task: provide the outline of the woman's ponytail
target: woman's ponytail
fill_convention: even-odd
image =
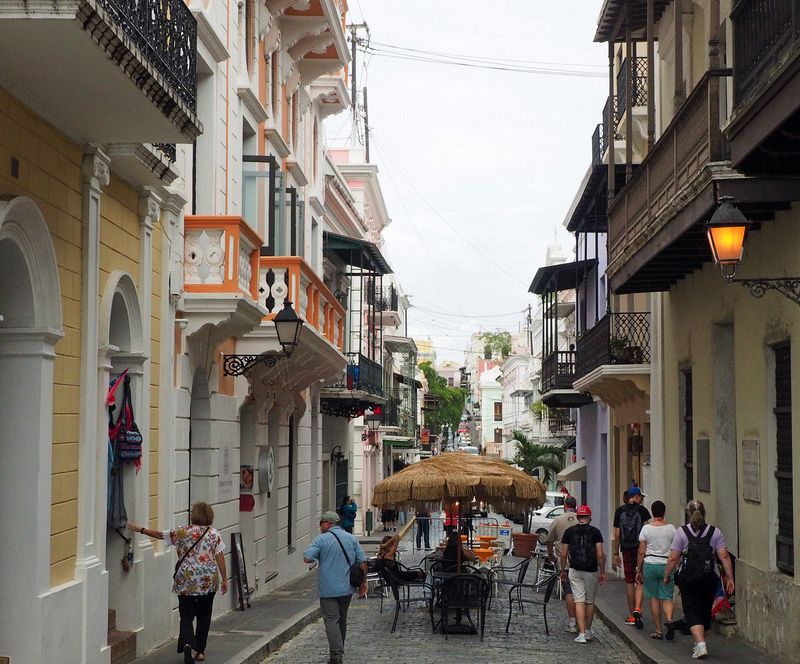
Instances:
[[[687,506],[687,513],[689,521],[689,524],[695,532],[699,532],[706,528],[705,513],[705,508],[703,503],[698,500],[691,500]]]

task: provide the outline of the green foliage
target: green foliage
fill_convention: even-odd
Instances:
[[[547,414],[549,408],[541,401],[536,401],[531,404],[530,409],[534,416],[537,421],[542,421]]]
[[[540,469],[540,478],[546,486],[563,469],[565,460],[565,449],[555,445],[543,445],[534,441],[526,436],[522,431],[514,430],[508,439],[516,443],[516,452],[513,459],[514,463],[531,476],[536,468]],[[530,533],[530,516],[528,512],[523,519],[523,532]]]
[[[480,339],[484,342],[484,346],[485,350],[489,350],[494,355],[498,355],[504,359],[510,355],[512,351],[512,346],[511,333],[504,331],[498,330],[494,332],[487,332],[480,335]]]
[[[453,430],[457,429],[463,412],[466,395],[466,391],[457,387],[449,387],[446,378],[439,375],[433,367],[430,361],[424,361],[419,366],[428,383],[428,393],[438,398],[435,410],[424,413],[426,422],[438,435],[443,425],[449,425]]]

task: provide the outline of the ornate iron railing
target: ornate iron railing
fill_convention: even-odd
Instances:
[[[327,387],[351,390],[360,390],[378,396],[383,396],[383,373],[381,365],[358,352],[345,353],[348,363],[340,380],[330,383]]]
[[[598,124],[595,129],[592,136],[592,165],[600,165],[603,161],[603,156],[605,152],[606,145],[605,144],[605,128],[603,124]]]
[[[647,59],[644,57],[633,58],[634,66],[632,73],[632,107],[646,106],[648,93],[647,84]],[[623,61],[617,74],[617,81],[618,112],[620,119],[627,109],[627,73],[629,61],[626,57]]]
[[[733,64],[733,88],[735,103],[739,104],[746,100],[758,89],[760,82],[767,79],[771,71],[780,65],[784,59],[783,54],[800,39],[800,0],[740,0],[732,10],[734,51]]]
[[[164,143],[153,143],[153,147],[159,152],[166,157],[169,161],[175,163],[177,155],[176,150],[176,144]]]
[[[576,351],[558,351],[552,353],[545,358],[542,363],[542,375],[541,379],[542,385],[541,392],[544,393],[556,389],[571,389],[574,381],[575,371]]]
[[[604,106],[602,115],[603,121],[603,128],[608,127],[609,119],[609,114],[613,111],[614,140],[622,140],[623,136],[617,129],[621,116],[619,109],[618,96],[614,95],[614,96],[607,98],[606,102]]]
[[[196,112],[196,66],[197,22],[184,0],[97,0],[99,4],[128,36],[142,53],[192,111]]]
[[[570,418],[570,408],[552,408],[548,409],[547,418],[548,429],[551,434],[575,434],[576,422]]]
[[[414,405],[416,401],[416,397],[415,390],[403,393],[399,390],[393,390],[391,396],[382,407],[382,424],[385,426],[396,427],[405,435],[414,435],[416,424],[416,419]]]
[[[608,364],[645,364],[650,362],[650,312],[635,312],[631,313],[608,313],[579,338],[576,345],[577,354],[575,378],[581,378],[600,366]]]
[[[376,291],[374,301],[375,306],[378,311],[399,311],[399,298],[398,291],[391,285],[384,294],[377,290]]]

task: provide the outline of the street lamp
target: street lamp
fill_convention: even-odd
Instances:
[[[280,359],[289,358],[299,343],[300,337],[304,322],[293,309],[291,301],[285,299],[282,310],[273,318],[279,343],[282,348],[282,352],[269,351],[256,355],[224,354],[223,359],[223,373],[227,376],[238,376],[243,375],[257,364],[261,363],[270,368],[274,367]]]
[[[744,241],[751,223],[735,205],[732,197],[721,197],[719,206],[706,225],[708,241],[714,259],[728,283],[740,283],[747,288],[752,296],[759,298],[764,296],[768,290],[775,290],[800,305],[800,277],[735,279],[736,268],[742,259]]]
[[[341,463],[345,459],[345,455],[342,453],[342,449],[340,445],[336,445],[331,451],[331,455],[330,455],[332,463]]]
[[[364,414],[364,421],[368,428],[371,433],[376,433],[380,427],[382,423],[382,414],[372,409],[368,409]]]

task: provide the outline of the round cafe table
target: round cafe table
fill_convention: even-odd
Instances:
[[[494,549],[488,548],[477,548],[472,550],[484,566],[495,553]]]
[[[486,547],[497,538],[493,535],[480,535],[476,538],[480,541],[482,547]]]

